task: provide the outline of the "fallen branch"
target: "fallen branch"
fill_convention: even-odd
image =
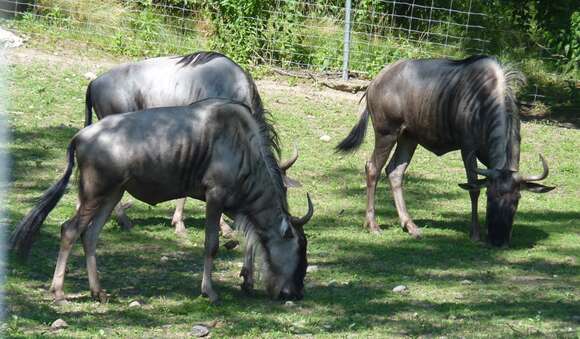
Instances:
[[[356,83],[352,82],[348,82],[328,81],[316,79],[311,73],[307,73],[310,77],[316,84],[320,84],[328,88],[340,91],[352,93],[357,93],[366,90],[370,82],[362,82],[360,81]]]

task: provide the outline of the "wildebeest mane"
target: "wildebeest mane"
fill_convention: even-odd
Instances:
[[[508,125],[508,137],[510,141],[507,145],[507,156],[509,169],[515,170],[519,170],[519,144],[521,139],[520,132],[519,103],[516,96],[517,89],[526,84],[526,78],[522,73],[513,69],[512,70],[510,65],[502,66],[502,68],[506,84],[504,95],[509,124]],[[511,142],[517,142],[517,155],[515,149]]]
[[[201,65],[206,63],[214,59],[221,57],[229,59],[224,55],[220,53],[216,52],[200,51],[202,52],[197,52],[179,57],[177,64],[181,64],[183,67]]]
[[[283,198],[283,206],[287,212],[288,209],[283,178],[281,173],[276,155],[281,151],[278,142],[278,136],[269,118],[270,114],[268,111],[264,111],[264,115],[255,115],[253,116],[258,125],[261,138],[260,146],[261,145],[260,152],[265,162],[268,171],[274,183],[274,188],[278,194],[280,194]]]

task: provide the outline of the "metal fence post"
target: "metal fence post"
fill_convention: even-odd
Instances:
[[[343,57],[342,80],[348,80],[349,76],[349,68],[350,46],[350,41],[351,19],[351,0],[345,0],[345,14],[344,37]]]

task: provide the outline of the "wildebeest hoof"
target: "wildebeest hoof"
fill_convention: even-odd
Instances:
[[[108,303],[109,299],[109,295],[104,291],[100,291],[98,292],[91,292],[91,296],[93,300],[97,301],[104,304],[104,303]]]
[[[403,223],[403,229],[404,231],[409,233],[412,237],[416,239],[420,239],[422,234],[421,230],[415,225],[413,221],[409,220]]]
[[[175,234],[181,236],[185,236],[187,233],[184,223],[181,221],[175,223]]]
[[[58,298],[60,299],[55,299],[53,302],[54,305],[57,306],[62,306],[68,304],[68,301],[64,298]]]
[[[212,291],[210,292],[202,292],[202,297],[208,298],[209,302],[213,305],[220,305],[221,303],[216,293]]]
[[[243,282],[240,286],[243,293],[247,295],[252,295],[253,293],[253,284],[249,283]]]
[[[377,235],[382,233],[382,230],[379,225],[375,222],[369,222],[368,220],[363,224],[363,228],[366,229],[368,229],[371,234],[373,234]]]

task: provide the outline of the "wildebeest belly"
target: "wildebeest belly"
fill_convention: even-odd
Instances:
[[[456,150],[460,148],[450,135],[443,135],[440,133],[436,133],[432,131],[425,130],[419,131],[415,131],[412,129],[407,128],[404,132],[405,136],[406,136],[415,141],[420,145],[431,152],[437,155],[437,156],[441,156],[449,152]]]
[[[179,184],[172,184],[165,182],[146,181],[133,178],[128,181],[125,185],[125,190],[134,197],[139,200],[151,205],[155,205],[159,203],[186,197],[192,197],[200,200],[204,200],[204,190],[200,184],[189,185]]]

